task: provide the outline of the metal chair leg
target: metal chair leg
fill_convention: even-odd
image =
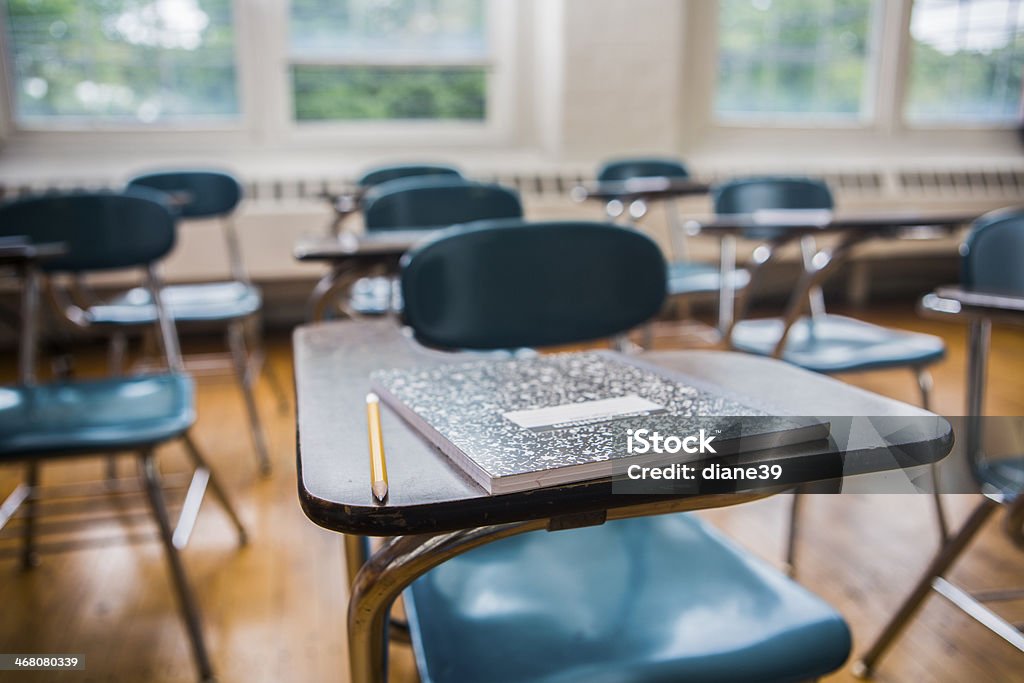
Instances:
[[[232,355],[237,377],[245,402],[250,424],[250,431],[255,449],[261,473],[268,476],[271,471],[271,461],[252,387],[252,377],[250,372],[242,322],[233,322],[228,329],[228,343]]]
[[[27,490],[27,494],[24,500],[25,509],[24,524],[22,531],[22,541],[21,564],[24,569],[30,569],[38,565],[39,560],[35,545],[36,502],[39,484],[39,471],[40,467],[38,462],[32,460],[27,466],[25,486]]]
[[[127,335],[122,331],[117,331],[111,335],[108,345],[108,370],[110,375],[114,377],[122,376],[124,372],[125,359],[127,348]],[[116,456],[108,455],[106,462],[106,479],[113,480],[118,477],[117,464]]]
[[[271,390],[277,398],[278,408],[279,414],[283,416],[288,414],[290,410],[290,404],[287,393],[279,376],[268,356],[264,353],[262,367],[263,374]]]
[[[948,540],[926,569],[911,592],[866,653],[853,665],[853,674],[859,678],[871,678],[877,663],[906,626],[920,607],[932,588],[935,580],[943,575],[960,555],[998,506],[996,502],[988,498],[984,498],[958,532]]]
[[[793,492],[792,497],[786,549],[784,572],[790,577],[795,577],[796,573],[796,550],[798,541],[799,529],[799,518],[802,499],[803,495],[798,490]]]
[[[653,322],[646,322],[641,329],[641,340],[640,345],[643,350],[652,350],[653,348],[654,335]]]
[[[248,541],[248,536],[244,526],[228,495],[210,466],[193,440],[190,434],[186,433],[183,437],[184,444],[189,455],[197,469],[205,469],[209,475],[208,485],[236,528],[240,545],[245,546]]]
[[[931,463],[930,468],[932,483],[932,496],[940,538],[940,543],[945,543],[949,537],[949,527],[941,499],[941,495],[939,491],[939,472],[937,464]],[[920,391],[921,405],[925,410],[931,410],[931,395],[934,385],[931,373],[925,367],[915,367],[913,371]]]
[[[157,525],[179,604],[186,626],[197,668],[202,681],[214,681],[214,676],[203,634],[198,604],[189,584],[179,553],[172,540],[172,530],[160,484],[160,480],[152,449],[139,454],[139,459],[144,488],[155,520]]]
[[[275,396],[278,404],[278,412],[282,415],[287,415],[290,409],[290,404],[287,392],[277,373],[269,359],[263,343],[263,324],[262,317],[258,314],[250,318],[245,328],[248,333],[247,339],[249,347],[252,351],[252,356],[258,359],[262,373],[266,380],[268,385]]]
[[[941,498],[940,487],[939,471],[937,463],[931,463],[930,470],[932,481],[932,493],[931,495],[936,515],[936,519],[940,537],[940,544],[946,543],[949,538],[949,528],[947,519]]]
[[[925,367],[917,367],[913,369],[919,389],[921,398],[921,406],[926,410],[931,410],[931,394],[934,384],[931,373]]]

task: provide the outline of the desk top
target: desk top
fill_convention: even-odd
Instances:
[[[859,212],[800,211],[787,211],[780,210],[759,212],[748,214],[723,214],[705,219],[688,220],[685,224],[685,229],[692,234],[704,232],[713,233],[738,233],[782,229],[796,233],[819,233],[853,231],[862,231],[882,234],[914,228],[933,228],[952,229],[972,222],[978,217],[978,213],[905,210]]]
[[[293,250],[294,257],[300,261],[328,261],[369,259],[392,256],[400,256],[435,232],[435,229],[411,229],[409,230],[385,230],[359,234],[344,232],[337,236],[310,236],[301,238],[297,241]]]
[[[740,232],[777,229],[798,232],[839,232],[855,230],[883,233],[919,227],[934,227],[948,229],[969,223],[978,217],[978,213],[944,213],[921,211],[895,211],[854,213],[821,211],[766,211],[757,213],[724,214],[701,220],[688,220],[685,224],[686,230],[694,234],[701,232]]]
[[[644,177],[625,180],[586,182],[576,186],[569,192],[574,201],[598,200],[607,201],[615,199],[622,201],[632,201],[637,199],[656,200],[691,195],[707,194],[711,188],[709,184],[689,179],[675,179],[664,177]]]
[[[926,295],[921,301],[920,308],[923,313],[943,316],[952,315],[974,320],[988,320],[993,322],[1014,325],[1024,325],[1024,297],[1014,296],[1000,293],[966,290],[958,286],[945,286],[937,289],[934,293]]]
[[[1024,314],[1024,297],[1016,296],[994,292],[988,292],[972,290],[966,290],[956,285],[937,288],[936,293],[939,297],[955,300],[966,306],[974,308],[989,308],[995,311],[1012,312],[1018,312]]]
[[[610,479],[490,496],[390,409],[382,411],[390,486],[387,505],[374,504],[370,489],[365,404],[370,372],[383,368],[408,368],[467,361],[469,354],[439,352],[421,347],[390,320],[335,322],[299,327],[293,335],[297,397],[298,492],[303,510],[312,521],[326,528],[347,533],[386,536],[437,532],[519,521],[589,513],[685,497],[679,494],[614,494]],[[943,458],[953,443],[949,423],[919,409],[771,359],[727,352],[680,351],[643,354],[643,358],[761,404],[780,407],[780,387],[786,387],[783,413],[813,415],[872,416],[870,429],[852,429],[848,434],[833,420],[833,440],[786,449],[785,456],[785,486],[930,462]],[[714,506],[712,495],[737,491],[736,482],[704,483],[690,497],[708,495],[707,507]]]
[[[0,264],[11,265],[25,263],[52,258],[66,254],[67,248],[64,243],[51,243],[35,244],[22,237],[16,236],[0,238]]]

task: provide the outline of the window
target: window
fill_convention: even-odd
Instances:
[[[856,119],[864,115],[867,63],[872,6],[871,0],[723,0],[719,4],[719,71],[715,111],[719,118],[760,118],[824,117]]]
[[[485,0],[291,0],[290,55],[294,116],[297,121],[333,120],[438,119],[481,121],[487,118],[489,53]]]
[[[239,113],[230,0],[8,0],[6,21],[12,62],[14,113],[18,123],[33,125],[92,122],[147,124],[235,118]]]
[[[909,83],[905,113],[908,120],[915,123],[960,122],[996,123],[1018,121],[1021,115],[1022,71],[1024,67],[1024,3],[1019,0],[918,0],[914,5],[911,24],[912,45]]]

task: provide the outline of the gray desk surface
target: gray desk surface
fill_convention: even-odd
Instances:
[[[300,238],[294,246],[293,254],[296,259],[302,261],[319,261],[357,260],[361,258],[376,258],[400,255],[431,235],[437,229],[416,229],[412,230],[384,230],[361,234],[343,233],[338,236],[311,236]]]
[[[966,307],[973,309],[989,309],[994,313],[1017,314],[1024,316],[1024,297],[1005,294],[997,292],[988,292],[973,290],[966,290],[958,286],[947,286],[936,289],[936,295],[942,298],[955,300]]]
[[[53,243],[33,244],[26,238],[18,236],[0,237],[0,264],[7,265],[27,263],[66,255],[67,249],[65,243]]]
[[[830,213],[815,211],[780,211],[757,214],[723,214],[715,216],[688,220],[685,224],[686,231],[693,233],[739,233],[779,229],[784,229],[797,232],[818,233],[857,231],[882,234],[893,231],[905,231],[909,228],[938,228],[951,229],[970,223],[978,217],[977,213],[910,210],[871,211],[855,212],[838,211]]]
[[[664,177],[642,177],[625,180],[585,182],[573,187],[569,194],[576,201],[597,200],[606,201],[617,199],[621,201],[630,201],[638,199],[659,200],[685,196],[707,194],[711,188],[709,184],[689,179],[676,179]]]
[[[390,320],[333,322],[299,327],[294,334],[295,374],[298,416],[297,425],[298,490],[303,509],[312,521],[326,528],[347,533],[385,536],[446,531],[525,520],[587,513],[664,500],[666,496],[613,493],[608,479],[491,497],[389,409],[382,411],[391,492],[386,506],[373,503],[370,490],[365,405],[372,370],[468,361],[468,354],[445,353],[422,348]],[[952,447],[952,431],[947,421],[913,407],[771,359],[727,352],[705,351],[676,351],[643,354],[645,359],[751,399],[756,404],[780,407],[780,412],[819,416],[876,416],[839,438],[833,421],[833,441],[810,444],[786,451],[787,486],[857,474],[889,470],[942,459]],[[729,488],[703,488],[694,495],[735,492],[736,483]]]

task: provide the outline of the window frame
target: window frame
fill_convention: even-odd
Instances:
[[[706,124],[714,128],[737,130],[765,129],[798,131],[810,128],[839,131],[920,131],[924,132],[959,131],[994,131],[1015,130],[1019,124],[1008,122],[976,120],[944,121],[914,121],[905,116],[910,74],[912,37],[910,29],[914,0],[872,0],[869,34],[869,47],[865,65],[866,71],[860,116],[847,118],[839,116],[752,112],[741,114],[721,115],[715,109],[718,84],[718,3],[698,3],[694,5],[696,23],[712,30],[713,39],[707,41],[703,50],[705,58],[696,62],[714,65],[710,86],[705,92],[705,99],[709,104],[705,113]],[[686,35],[693,40],[696,32],[689,30]]]
[[[913,40],[911,28],[913,1],[909,0],[904,36],[905,65],[901,87],[903,95],[900,101],[898,115],[902,124],[909,130],[924,131],[949,131],[954,130],[977,131],[1016,131],[1024,122],[1024,94],[1022,94],[1019,110],[1021,122],[974,119],[956,119],[914,120],[907,115],[908,105],[910,71],[912,67],[911,51]]]
[[[6,39],[7,34],[7,0],[0,0],[0,35],[4,36],[3,47],[0,51],[0,69],[2,73],[0,98],[3,111],[0,118],[6,118],[11,132],[19,134],[83,134],[110,133],[125,134],[155,132],[173,134],[177,133],[230,132],[245,130],[247,124],[246,79],[243,74],[244,68],[242,42],[246,39],[240,29],[240,14],[248,3],[244,0],[232,0],[231,5],[234,36],[234,56],[236,71],[236,93],[239,105],[238,115],[231,117],[217,117],[197,116],[177,121],[133,122],[127,120],[105,121],[100,117],[54,117],[55,120],[47,122],[43,120],[27,121],[20,119],[17,114],[17,102],[18,96],[13,66],[13,42]]]
[[[296,58],[289,53],[287,23],[283,24],[285,41],[283,78],[285,90],[277,100],[285,103],[284,119],[279,121],[283,137],[292,143],[303,145],[325,139],[359,145],[362,141],[377,146],[383,136],[406,145],[429,136],[432,141],[444,144],[484,145],[511,142],[512,136],[510,111],[515,107],[514,83],[515,47],[520,28],[514,0],[484,0],[486,4],[489,54],[485,58],[474,60],[454,60],[425,57],[421,59],[405,58],[398,60],[321,59],[315,60]],[[483,67],[486,71],[487,87],[484,119],[477,121],[450,119],[391,119],[368,120],[346,119],[299,121],[294,116],[294,91],[291,80],[291,67],[297,64],[310,64],[330,66],[413,67],[450,66]],[[286,13],[282,21],[287,22],[289,17]]]
[[[5,132],[35,144],[61,146],[67,143],[81,143],[83,147],[104,146],[116,135],[119,143],[174,148],[181,139],[221,146],[238,147],[259,144],[314,149],[326,143],[339,142],[356,146],[379,147],[419,145],[489,146],[514,142],[515,132],[513,122],[518,96],[515,85],[516,45],[524,13],[519,11],[514,0],[487,0],[489,55],[484,62],[488,70],[486,116],[483,121],[427,120],[360,121],[356,120],[295,121],[291,81],[292,58],[288,50],[289,0],[232,0],[239,115],[231,120],[198,117],[180,121],[139,122],[105,121],[98,117],[37,123],[18,120],[12,47],[6,39],[0,55],[0,140]],[[0,0],[0,29],[6,37],[6,2]]]
[[[877,114],[879,74],[878,67],[881,55],[884,51],[886,8],[889,3],[884,0],[870,0],[867,33],[868,49],[865,58],[864,79],[860,95],[861,107],[858,113],[851,116],[840,114],[819,113],[809,114],[793,112],[747,112],[728,114],[720,114],[716,108],[719,78],[719,26],[718,15],[719,3],[713,3],[714,35],[714,51],[710,63],[714,64],[714,84],[710,102],[710,115],[716,126],[740,129],[761,128],[805,130],[810,127],[840,130],[857,130],[871,128]]]

